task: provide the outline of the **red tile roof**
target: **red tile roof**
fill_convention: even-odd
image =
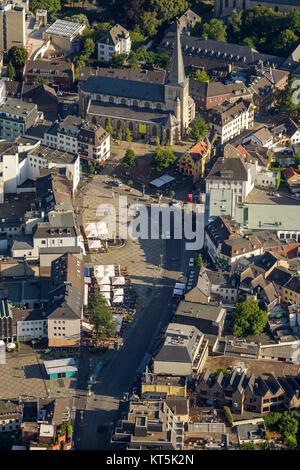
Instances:
[[[207,154],[208,150],[208,145],[205,141],[201,140],[188,150],[189,154],[192,154],[193,157],[197,155],[197,153],[200,157],[204,157]]]
[[[293,176],[298,176],[300,179],[300,174],[292,167],[287,168],[284,172],[284,174],[287,180],[291,178]]]

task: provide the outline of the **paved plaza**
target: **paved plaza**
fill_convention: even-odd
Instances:
[[[6,364],[0,364],[0,372],[1,376],[0,385],[0,398],[12,399],[20,396],[37,397],[51,397],[74,396],[76,393],[76,385],[77,381],[76,377],[50,380],[47,378],[44,366],[43,361],[36,353],[32,352],[33,353],[24,355],[16,353],[10,354],[6,354]]]

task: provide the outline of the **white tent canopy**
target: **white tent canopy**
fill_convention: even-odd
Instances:
[[[110,300],[110,292],[102,292],[103,297],[108,300]]]
[[[103,277],[97,277],[97,281],[98,285],[107,285],[111,284],[110,278],[107,276]]]
[[[114,297],[117,296],[124,295],[124,289],[122,288],[118,288],[114,290],[113,291]]]
[[[124,285],[125,283],[125,278],[122,276],[118,277],[112,277],[112,285]]]
[[[88,243],[88,248],[91,249],[101,248],[102,245],[100,240],[90,240],[89,238]]]
[[[84,231],[87,238],[107,238],[109,234],[108,227],[107,223],[103,222],[92,222],[84,224]]]
[[[99,235],[98,234],[97,228],[95,223],[86,223],[88,224],[84,224],[84,231],[87,238],[95,238]]]
[[[110,292],[111,288],[111,286],[109,285],[100,285],[100,290],[101,294],[103,292]]]
[[[116,296],[115,298],[114,296],[113,303],[123,303],[124,299],[124,296]]]
[[[108,227],[107,223],[103,222],[98,222],[95,224],[97,229],[98,235],[99,236],[108,236],[109,234]]]
[[[168,175],[164,175],[151,181],[150,184],[158,188],[159,188],[168,183],[174,180],[175,178]]]

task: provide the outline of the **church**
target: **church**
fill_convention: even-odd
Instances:
[[[110,122],[117,137],[121,131],[126,138],[126,128],[130,130],[132,136],[135,140],[154,143],[157,136],[162,144],[168,141],[172,144],[181,140],[195,116],[195,103],[189,95],[189,80],[185,75],[181,46],[179,27],[177,23],[176,35],[171,63],[171,69],[165,83],[152,83],[106,76],[90,76],[81,86],[79,96],[79,111],[82,118],[94,124],[99,124],[105,127]]]

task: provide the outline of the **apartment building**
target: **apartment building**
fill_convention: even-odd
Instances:
[[[241,99],[232,104],[225,102],[217,106],[212,107],[208,112],[208,121],[210,128],[214,130],[220,137],[220,143],[222,144],[239,135],[240,135],[243,130],[251,129],[253,126],[254,113],[253,109],[253,105],[251,101],[245,101]]]
[[[98,45],[98,60],[107,62],[111,60],[113,53],[122,54],[129,54],[131,49],[131,45],[130,34],[125,28],[118,24],[116,24],[99,40]]]
[[[110,155],[110,135],[102,126],[91,124],[74,115],[68,115],[62,122],[53,124],[44,134],[43,141],[45,145],[65,151],[78,154],[81,160],[83,160],[89,164],[97,164],[102,165]]]
[[[216,262],[219,257],[221,247],[224,241],[231,239],[237,239],[242,238],[242,233],[238,224],[229,216],[219,216],[205,227],[205,233],[204,246],[213,261]]]
[[[25,102],[17,99],[9,98],[6,102],[0,105],[0,137],[6,140],[14,141],[18,137],[24,135],[28,129],[36,123],[39,118],[39,113],[36,104],[32,103]]]
[[[297,409],[300,405],[300,389],[299,376],[295,376],[287,375],[283,377],[277,377],[272,373],[256,377],[253,373],[247,376],[245,372],[238,372],[237,369],[225,376],[221,371],[216,378],[208,369],[202,376],[197,387],[197,393],[201,404],[212,404],[219,408],[225,406],[229,406],[233,412],[241,414],[247,411],[263,414],[275,411],[283,411],[293,409]]]
[[[0,145],[0,203],[4,203],[4,194],[16,194],[22,192],[22,187],[28,180],[35,181],[40,177],[43,170],[60,169],[71,183],[71,190],[72,194],[76,191],[80,178],[80,160],[78,156],[73,154],[57,150],[41,145],[39,141],[29,138],[19,137],[15,143],[2,142]],[[31,187],[31,192],[35,189]]]
[[[23,415],[22,410],[22,406],[17,403],[17,402],[5,400],[0,400],[0,433],[19,431],[21,427],[22,419]]]
[[[25,83],[34,83],[34,80],[38,77],[42,77],[47,81],[47,85],[51,86],[59,90],[64,91],[70,91],[73,85],[74,79],[74,64],[61,59],[57,59],[45,60],[40,59],[38,60],[28,60],[25,65],[24,74],[24,79]]]
[[[184,423],[177,418],[172,410],[165,401],[152,401],[143,400],[138,402],[129,401],[128,412],[124,411],[125,416],[118,424],[113,431],[111,441],[113,445],[120,449],[135,450],[182,450],[184,441]]]
[[[154,374],[184,376],[189,377],[196,376],[202,369],[208,355],[208,342],[200,331],[195,326],[185,325],[178,323],[170,323],[166,331],[164,344],[154,358],[153,367]]]
[[[209,159],[210,155],[211,148],[209,142],[202,140],[194,145],[181,157],[179,165],[179,171],[186,175],[193,175],[193,181],[195,182],[204,177],[205,169],[207,163]]]
[[[190,79],[190,93],[195,102],[196,109],[202,111],[207,111],[212,108],[221,104],[227,102],[232,104],[241,99],[248,101],[252,101],[253,94],[247,88],[244,83],[240,83],[224,84],[218,81],[214,82],[201,82],[197,80]]]
[[[235,195],[236,202],[244,202],[254,187],[254,182],[256,171],[256,167],[245,162],[240,158],[229,158],[219,157],[206,178],[206,194],[210,194],[211,189],[226,190],[231,189]]]
[[[25,11],[25,6],[20,3],[6,2],[2,2],[0,6],[0,52],[8,52],[13,46],[20,47],[25,47],[26,41]]]

